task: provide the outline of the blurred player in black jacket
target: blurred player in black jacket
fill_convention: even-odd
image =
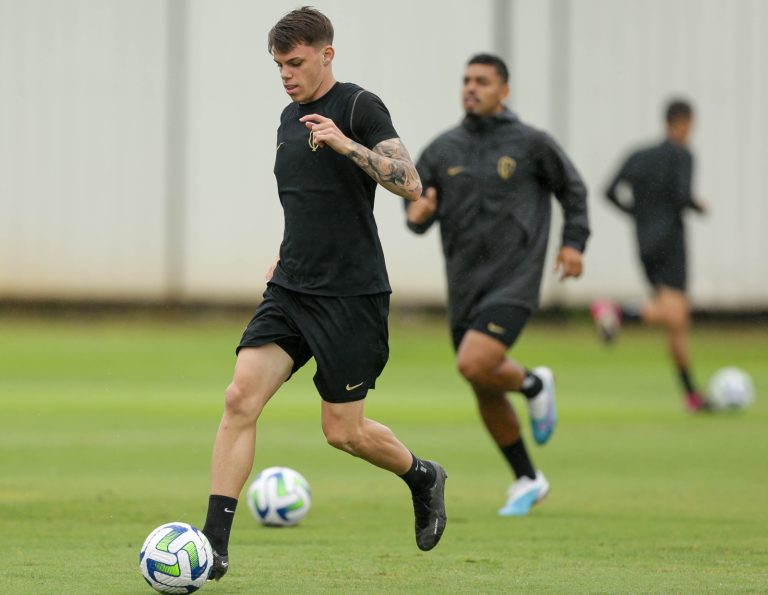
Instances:
[[[603,339],[609,342],[615,338],[622,317],[637,318],[648,324],[663,326],[667,331],[670,351],[682,384],[687,408],[694,411],[706,408],[706,402],[697,389],[691,377],[688,343],[688,330],[690,322],[689,303],[686,293],[687,283],[687,266],[685,232],[682,214],[689,209],[702,213],[705,209],[692,197],[691,184],[694,158],[686,147],[693,119],[693,110],[688,102],[677,100],[669,104],[666,111],[666,138],[662,143],[633,152],[623,164],[607,189],[606,196],[611,203],[634,218],[640,259],[646,276],[654,291],[654,297],[641,307],[619,307],[606,300],[600,300],[593,304],[592,313]]]

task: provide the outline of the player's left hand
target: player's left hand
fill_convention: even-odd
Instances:
[[[317,114],[311,114],[300,117],[300,122],[303,122],[311,132],[315,144],[319,147],[327,145],[337,152],[343,155],[347,155],[352,149],[351,145],[352,141],[341,132],[332,119]]]
[[[569,277],[577,278],[581,276],[583,269],[582,255],[580,251],[570,246],[562,246],[557,254],[555,266],[555,273],[560,272],[560,282]]]

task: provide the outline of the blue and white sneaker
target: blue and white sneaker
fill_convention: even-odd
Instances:
[[[501,516],[523,516],[527,515],[532,506],[542,501],[547,495],[549,491],[549,484],[541,471],[537,471],[535,480],[525,476],[518,479],[511,485],[508,491],[508,499],[505,505],[497,512]]]
[[[555,382],[553,372],[547,367],[542,366],[532,370],[533,374],[540,378],[543,386],[540,392],[534,397],[527,399],[527,401],[533,436],[536,442],[541,445],[545,444],[550,438],[556,426],[557,418],[555,395]]]

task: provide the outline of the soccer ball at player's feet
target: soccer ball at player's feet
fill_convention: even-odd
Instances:
[[[602,341],[607,344],[614,342],[618,335],[621,325],[621,311],[617,305],[611,301],[606,299],[597,300],[591,305],[590,312],[599,335]]]
[[[151,532],[145,541],[140,552],[140,570],[147,583],[158,592],[167,593],[191,593],[202,587],[209,575],[213,561],[212,549],[205,535],[194,527],[182,522],[175,522],[162,525]]]
[[[732,409],[744,409],[753,402],[755,393],[753,383],[750,376],[742,370],[735,367],[725,367],[715,372],[709,383],[709,397],[712,408],[717,410]]]

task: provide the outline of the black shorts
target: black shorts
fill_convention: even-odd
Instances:
[[[641,254],[641,260],[647,279],[653,287],[665,286],[685,292],[687,285],[687,269],[685,244],[684,239],[680,237],[666,243],[663,249],[658,249],[652,254]]]
[[[295,292],[276,285],[269,285],[263,299],[245,330],[236,351],[244,347],[255,347],[271,343],[278,344],[293,360],[293,374],[314,356],[317,367],[314,382],[323,400],[335,403],[356,401],[365,398],[368,390],[375,388],[375,381],[384,368],[389,356],[388,331],[389,293],[358,296],[340,297],[319,296]]]
[[[471,329],[487,335],[501,342],[508,348],[515,343],[532,314],[530,310],[521,306],[511,305],[491,305],[479,312],[467,326],[454,326],[451,330],[454,349],[458,351],[459,346],[466,332]]]

